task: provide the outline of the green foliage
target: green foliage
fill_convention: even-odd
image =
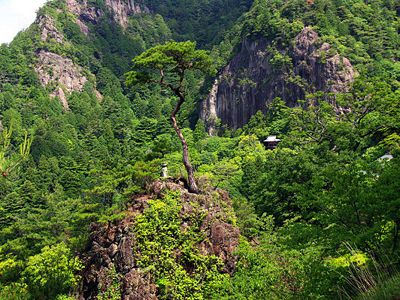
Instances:
[[[140,83],[158,83],[162,85],[167,85],[171,84],[174,88],[181,85],[176,85],[176,82],[184,79],[185,72],[190,71],[199,71],[205,74],[212,75],[214,71],[212,61],[206,50],[196,50],[196,44],[193,42],[169,42],[163,45],[156,46],[150,49],[133,59],[133,70],[127,74],[127,85],[134,85]]]
[[[11,125],[9,129],[5,128],[2,132],[2,137],[0,140],[0,144],[2,147],[0,151],[0,172],[2,177],[7,177],[11,171],[13,171],[23,160],[27,159],[30,153],[31,143],[32,145],[32,140],[28,138],[27,132],[26,131],[23,143],[19,147],[19,153],[14,153],[10,151],[11,145],[12,129]]]
[[[289,0],[247,1],[165,1],[151,0],[146,3],[159,16],[144,13],[130,16],[127,28],[123,29],[110,20],[109,10],[96,24],[88,24],[90,33],[87,37],[80,30],[73,15],[65,12],[65,1],[51,1],[38,13],[51,16],[66,40],[64,44],[41,40],[37,24],[19,34],[11,44],[0,46],[0,112],[2,136],[0,140],[0,170],[8,173],[6,178],[0,178],[0,299],[67,299],[79,279],[75,274],[81,267],[73,252],[82,251],[88,237],[88,225],[95,220],[105,222],[121,218],[132,194],[143,193],[147,184],[159,178],[160,164],[167,161],[170,174],[175,177],[185,177],[180,154],[180,142],[169,125],[169,116],[177,99],[157,85],[183,83],[186,100],[179,115],[199,183],[227,190],[233,199],[236,215],[229,218],[240,226],[243,237],[238,251],[237,271],[231,276],[223,274],[220,258],[202,256],[195,245],[205,237],[196,230],[204,212],[190,218],[190,222],[197,222],[182,232],[179,212],[182,205],[176,195],[170,194],[163,200],[151,200],[143,215],[137,217],[133,231],[139,242],[133,250],[143,254],[137,264],[155,278],[160,299],[337,299],[339,290],[357,297],[350,266],[357,262],[369,264],[371,257],[388,257],[394,268],[399,266],[400,241],[399,196],[400,112],[399,15],[396,1]],[[359,73],[349,94],[334,94],[336,104],[343,108],[339,114],[326,102],[327,96],[319,92],[309,95],[295,108],[289,108],[282,99],[275,99],[267,108],[267,114],[258,113],[239,131],[220,130],[226,136],[207,136],[205,123],[196,119],[197,102],[209,91],[199,88],[212,80],[199,73],[213,75],[215,66],[222,68],[240,47],[243,38],[257,39],[261,36],[271,41],[269,63],[291,76],[292,62],[288,54],[294,38],[305,25],[310,26],[339,53],[349,58]],[[33,67],[37,49],[45,49],[70,58],[82,68],[89,81],[84,90],[68,96],[70,111],[64,113],[60,103],[48,96],[50,90],[41,86]],[[378,282],[371,291],[361,293],[360,299],[382,299],[399,296],[398,279]],[[100,293],[104,299],[120,298],[120,286],[114,270],[109,270],[113,283],[110,289]],[[266,150],[261,142],[269,135],[277,135],[282,141],[276,150]],[[135,70],[128,75],[128,83],[137,83],[133,89],[127,91],[120,77],[131,68],[131,57]],[[195,40],[200,47],[214,48],[210,57],[208,52],[196,49],[195,42],[167,42],[172,37],[180,41]],[[255,86],[245,75],[240,77],[242,86]],[[378,160],[384,154],[394,155],[391,161]],[[360,250],[355,254],[347,249],[349,244]],[[103,8],[104,1],[88,1]],[[94,87],[104,96],[98,100]],[[233,24],[252,5],[251,9]],[[143,82],[157,83],[144,86]]]
[[[373,58],[378,59],[398,56],[398,46],[400,41],[396,32],[399,27],[398,19],[393,1],[375,1],[369,4],[362,1],[337,1],[325,0],[305,1],[293,0],[287,1],[278,0],[274,1],[254,1],[252,8],[246,16],[242,29],[242,35],[253,35],[262,34],[277,45],[288,45],[293,37],[303,28],[303,24],[314,27],[322,36],[324,40],[335,46],[341,53],[350,58],[354,62],[364,64]]]
[[[26,286],[22,284],[14,284],[10,286],[4,286],[0,285],[0,299],[3,300],[24,300],[29,299],[30,295],[27,291]]]
[[[102,286],[99,286],[99,292],[98,299],[101,300],[117,300],[121,299],[121,290],[119,278],[118,274],[117,274],[114,266],[113,265],[113,269],[109,270],[108,271],[106,275],[111,281],[111,285],[106,289],[104,290]]]
[[[226,0],[222,1],[214,0],[209,1],[201,0],[177,1],[169,0],[165,1],[155,0],[151,0],[146,2],[150,9],[162,15],[165,19],[173,34],[172,38],[179,41],[196,40],[201,48],[209,47],[217,43],[222,39],[223,35],[234,23],[251,5],[253,1],[245,0]]]
[[[376,287],[369,291],[357,297],[357,299],[362,300],[387,300],[397,298],[400,293],[400,280],[398,275],[386,281],[382,282]]]
[[[132,229],[138,242],[133,251],[140,254],[140,258],[137,263],[139,267],[155,277],[160,299],[208,299],[211,292],[225,276],[220,273],[223,265],[219,258],[212,256],[203,256],[196,245],[200,241],[204,239],[203,233],[198,230],[205,216],[204,211],[197,211],[191,215],[185,230],[181,229],[181,218],[179,214],[181,210],[180,194],[169,194],[162,200],[149,200],[149,207],[142,215],[138,216]],[[196,203],[189,203],[195,206]]]
[[[68,292],[70,288],[76,286],[79,280],[79,278],[74,274],[82,268],[82,264],[77,257],[73,257],[68,247],[63,242],[55,246],[43,248],[40,254],[33,256],[28,259],[26,268],[22,274],[24,280],[28,287],[29,292],[34,298],[51,299],[60,294]]]

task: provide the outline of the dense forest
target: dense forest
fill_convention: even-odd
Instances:
[[[174,1],[144,0],[139,2],[108,0],[50,0],[38,12],[36,21],[9,44],[0,45],[0,300],[23,299],[399,299],[400,291],[400,5],[396,0],[245,0]],[[263,84],[279,81],[285,89],[302,90],[300,99],[275,97],[242,127],[233,128],[218,119],[211,121],[201,117],[202,103],[209,96],[214,79],[235,75],[222,72],[243,51],[244,41],[265,41],[266,65],[272,67],[268,77],[262,79]],[[293,58],[296,41],[305,29],[318,35],[315,61],[307,60],[312,65],[325,66],[337,61],[339,78],[346,58],[355,70],[350,85],[341,91],[307,88],[302,69]],[[244,68],[240,75],[240,85],[229,89],[258,89]],[[196,187],[192,189],[187,161],[181,162],[186,145]],[[275,148],[262,143],[268,136],[277,136],[281,142]]]

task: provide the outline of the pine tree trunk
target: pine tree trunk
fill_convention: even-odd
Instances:
[[[171,115],[171,120],[174,128],[178,136],[181,141],[183,148],[183,163],[185,167],[188,174],[188,184],[189,192],[194,193],[199,193],[199,192],[195,179],[194,175],[194,171],[189,159],[189,154],[187,142],[182,133],[179,127],[177,122],[176,115],[179,111],[181,106],[185,100],[183,95],[179,93],[175,92],[179,98],[179,99],[174,110]]]

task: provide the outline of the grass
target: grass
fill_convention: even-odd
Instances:
[[[399,257],[389,256],[381,252],[380,255],[376,256],[370,254],[366,264],[358,264],[355,260],[350,263],[349,273],[347,280],[347,285],[339,292],[340,299],[355,300],[400,300],[400,273],[398,267]],[[355,254],[361,251],[353,249],[350,245],[346,245],[350,253]]]
[[[358,297],[355,299],[360,300],[400,300],[400,274],[399,274],[386,281],[380,283],[374,288],[367,292],[362,294]]]

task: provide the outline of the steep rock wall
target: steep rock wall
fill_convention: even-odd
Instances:
[[[130,15],[149,12],[148,8],[141,3],[133,0],[105,0],[105,4],[112,14],[114,21],[124,28],[128,27],[128,19]],[[87,0],[66,0],[67,6],[72,13],[78,17],[77,22],[79,26],[82,26],[82,23],[88,22],[96,24],[99,20],[106,12],[100,8],[90,4]],[[83,27],[84,34],[87,30],[87,27]]]
[[[36,49],[36,62],[34,68],[42,85],[51,89],[50,96],[59,98],[65,112],[69,110],[67,98],[69,94],[75,91],[79,92],[83,90],[84,85],[88,82],[88,78],[84,74],[83,68],[75,63],[71,58],[49,51],[46,45],[51,44],[61,44],[59,45],[69,44],[69,41],[65,37],[61,31],[57,28],[55,20],[51,17],[47,15],[39,15],[35,23],[38,27],[42,44],[40,48]],[[103,98],[98,91],[95,91],[99,99]],[[95,76],[89,73],[89,77],[93,77]]]
[[[274,54],[269,47],[270,43],[266,39],[262,38],[255,40],[245,39],[242,43],[240,51],[221,72],[214,84],[208,97],[202,104],[201,117],[207,124],[211,135],[217,118],[221,119],[222,123],[235,129],[243,126],[259,110],[265,112],[269,103],[276,97],[280,97],[291,107],[296,106],[299,99],[304,99],[306,93],[321,91],[328,93],[339,93],[348,91],[354,79],[355,72],[349,60],[332,51],[330,45],[326,43],[321,44],[317,33],[307,26],[297,36],[291,49],[278,51],[283,55],[287,55],[291,58],[290,67],[279,65],[273,63]]]

